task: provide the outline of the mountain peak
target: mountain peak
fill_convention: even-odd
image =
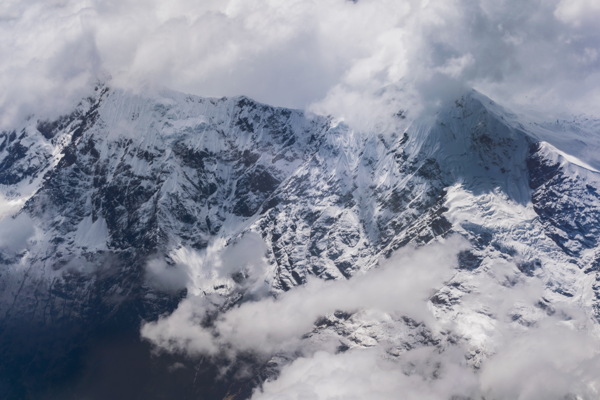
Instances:
[[[282,307],[308,290],[315,299],[316,317],[287,339],[312,349],[327,343],[341,343],[339,352],[382,346],[400,363],[407,348],[443,349],[450,345],[469,350],[466,364],[478,367],[490,357],[495,339],[488,328],[509,318],[508,330],[531,326],[564,301],[576,303],[582,286],[588,294],[582,312],[591,317],[600,315],[593,275],[598,271],[600,186],[597,170],[539,137],[550,129],[512,114],[474,90],[446,104],[437,113],[414,120],[402,134],[389,137],[371,132],[356,132],[344,124],[295,110],[263,105],[244,96],[218,99],[197,97],[170,91],[148,94],[98,88],[96,97],[84,100],[73,113],[57,121],[32,122],[21,130],[0,134],[0,189],[17,204],[1,210],[0,232],[16,232],[11,238],[0,235],[1,291],[0,313],[5,330],[0,337],[6,343],[17,343],[26,331],[41,339],[27,344],[33,355],[49,345],[44,338],[61,338],[57,346],[92,358],[89,365],[97,365],[97,356],[86,353],[91,343],[110,341],[108,331],[134,338],[131,347],[141,346],[139,327],[144,323],[146,339],[168,351],[222,352],[224,358],[179,360],[207,373],[206,380],[226,362],[233,387],[241,384],[235,373],[245,369],[270,374],[298,356],[293,347],[278,350],[280,364],[259,358],[237,364],[227,360],[240,341],[227,322],[251,307]],[[358,303],[334,303],[338,309],[319,308],[330,300],[315,288],[346,291],[362,287],[368,297],[378,292],[369,282],[397,251],[401,256],[395,269],[412,262],[412,248],[424,247],[458,259],[448,280],[432,289],[420,316],[375,300],[369,305],[382,310],[358,309]],[[523,282],[535,282],[538,296],[507,317],[505,309],[474,295],[489,289],[509,298]],[[174,355],[161,357],[165,373],[187,376],[184,369],[172,369]],[[23,359],[19,346],[7,345],[6,359]],[[422,259],[429,269],[441,262]],[[231,390],[215,386],[221,397]],[[244,381],[246,394],[254,383]],[[494,312],[480,310],[479,301]],[[147,364],[134,366],[149,373]],[[51,353],[45,361],[56,362]]]

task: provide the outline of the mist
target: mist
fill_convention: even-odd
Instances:
[[[316,2],[297,0],[208,0],[202,1],[4,0],[0,4],[0,130],[20,129],[27,120],[51,120],[68,113],[101,82],[112,88],[145,94],[166,88],[202,96],[248,96],[262,102],[332,117],[356,130],[379,133],[400,116],[413,120],[473,87],[511,110],[538,110],[553,121],[566,114],[597,114],[600,95],[600,3],[592,0],[403,0],[324,0]],[[174,243],[168,254],[155,254],[142,261],[144,285],[174,297],[186,293],[174,311],[143,322],[140,328],[144,353],[150,345],[156,354],[181,357],[190,365],[196,360],[227,360],[230,365],[247,353],[264,362],[278,360],[277,371],[254,390],[252,399],[387,399],[402,396],[408,399],[596,399],[600,397],[600,347],[597,324],[584,298],[562,299],[538,276],[521,276],[513,256],[485,258],[485,266],[476,271],[460,270],[456,256],[470,249],[467,241],[454,236],[423,246],[402,248],[371,271],[362,271],[348,280],[324,281],[315,278],[285,293],[272,290],[276,267],[265,258],[267,247],[258,234],[248,234],[227,244],[224,238],[212,238],[208,248],[200,250]],[[36,224],[25,214],[15,215],[25,200],[0,197],[0,251],[6,256],[24,258],[15,270],[28,263],[26,248],[36,240]],[[435,300],[465,282],[458,307]],[[131,341],[138,343],[136,324]]]
[[[409,246],[401,249],[375,269],[342,281],[309,280],[306,284],[284,293],[255,295],[221,313],[224,299],[217,292],[207,293],[211,280],[188,281],[189,294],[172,314],[144,324],[140,334],[159,351],[193,357],[227,358],[233,361],[241,354],[255,354],[258,360],[283,359],[279,374],[254,390],[253,399],[328,399],[395,398],[399,392],[407,399],[478,398],[531,400],[576,398],[593,399],[599,395],[600,345],[588,313],[571,301],[554,301],[550,312],[539,306],[545,295],[542,277],[518,278],[515,262],[491,258],[488,271],[479,271],[469,279],[470,289],[462,296],[459,310],[432,303],[433,296],[472,272],[457,269],[457,254],[470,248],[469,244],[457,235],[419,248]],[[225,259],[226,273],[218,275],[220,282],[242,292],[246,290],[227,277],[257,259],[250,246],[255,247],[259,237],[252,235],[231,247],[221,246],[219,251],[211,250],[211,266],[220,265],[218,259]],[[335,328],[336,317],[342,315],[346,328],[340,331]],[[264,269],[247,269],[249,276],[263,276]],[[518,282],[510,287],[505,286],[507,278]],[[241,256],[247,250],[248,260]]]
[[[364,129],[372,128],[373,120],[406,110],[415,115],[471,86],[504,104],[530,107],[553,112],[595,113],[600,83],[600,29],[596,22],[600,16],[600,7],[593,1],[582,0],[518,1],[464,0],[438,1],[344,0],[251,2],[238,0],[198,2],[183,0],[169,2],[128,0],[111,2],[89,0],[25,1],[8,0],[0,5],[0,106],[2,127],[14,126],[31,114],[48,119],[69,111],[100,79],[113,87],[141,92],[159,86],[204,96],[246,95],[267,103],[334,115]]]

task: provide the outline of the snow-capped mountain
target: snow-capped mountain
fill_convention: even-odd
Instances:
[[[33,116],[22,129],[0,133],[0,302],[2,367],[0,385],[7,398],[64,398],[116,396],[163,398],[176,392],[178,398],[246,398],[267,378],[272,380],[298,356],[297,349],[278,349],[257,355],[245,350],[244,356],[184,357],[180,354],[149,357],[149,343],[138,339],[140,324],[164,320],[190,298],[205,298],[212,306],[198,312],[198,326],[208,329],[229,311],[250,303],[283,296],[320,279],[327,281],[351,281],[371,275],[396,251],[463,236],[469,244],[458,245],[456,269],[426,301],[436,323],[428,325],[402,313],[376,312],[342,305],[318,317],[302,337],[309,347],[334,340],[339,352],[381,346],[390,358],[402,360],[408,350],[419,348],[444,349],[461,343],[467,368],[478,369],[498,350],[500,322],[517,331],[541,324],[544,317],[573,306],[589,324],[584,329],[595,333],[600,312],[600,174],[592,154],[580,145],[581,137],[593,144],[598,141],[595,121],[540,123],[511,113],[474,91],[411,123],[397,115],[397,132],[358,132],[333,119],[261,104],[245,97],[208,99],[165,91],[149,96],[97,87],[94,95],[82,101],[71,114],[54,121],[39,121]],[[125,382],[106,365],[99,348],[140,370],[139,381]],[[251,248],[226,260],[228,249],[253,237],[261,261],[251,262]],[[177,342],[178,331],[171,337],[146,336],[157,346]],[[520,301],[496,307],[491,294]],[[522,300],[526,285],[535,286]],[[214,337],[227,337],[223,332],[213,331]],[[575,319],[565,311],[563,321]],[[147,387],[133,395],[133,387]],[[240,375],[250,365],[254,372]]]

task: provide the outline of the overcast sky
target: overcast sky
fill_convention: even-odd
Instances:
[[[2,0],[0,8],[0,119],[5,128],[30,113],[49,116],[67,111],[95,80],[111,77],[110,86],[136,89],[158,86],[205,96],[224,96],[244,94],[270,104],[302,108],[348,117],[365,108],[376,109],[383,103],[397,100],[415,110],[435,103],[466,87],[475,87],[506,105],[529,104],[545,110],[594,113],[600,98],[600,3],[596,0],[326,0],[202,0]]]

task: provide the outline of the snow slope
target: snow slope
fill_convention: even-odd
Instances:
[[[306,343],[337,342],[344,350],[383,346],[389,357],[401,360],[407,349],[428,348],[444,349],[454,342],[464,347],[468,366],[478,368],[500,348],[499,325],[515,332],[539,324],[558,309],[577,309],[590,332],[595,330],[600,316],[599,247],[600,166],[592,150],[599,139],[593,120],[545,124],[508,112],[474,90],[409,125],[399,120],[396,133],[358,132],[329,118],[261,104],[245,97],[208,99],[167,91],[149,96],[99,87],[70,114],[50,123],[31,119],[20,131],[0,133],[0,317],[5,328],[1,340],[10,344],[21,329],[64,332],[65,342],[112,324],[136,331],[142,321],[153,321],[174,311],[180,303],[200,296],[220,305],[214,312],[222,315],[244,303],[279,297],[316,277],[337,282],[368,275],[398,249],[421,246],[457,235],[467,239],[469,247],[459,251],[454,275],[426,300],[435,322],[424,323],[394,312],[350,309],[327,313],[306,333]],[[251,237],[258,237],[264,259],[252,263],[231,249]],[[280,370],[295,358],[293,351],[282,351],[259,361]],[[19,359],[6,344],[11,360]],[[521,299],[510,304],[497,298]]]

